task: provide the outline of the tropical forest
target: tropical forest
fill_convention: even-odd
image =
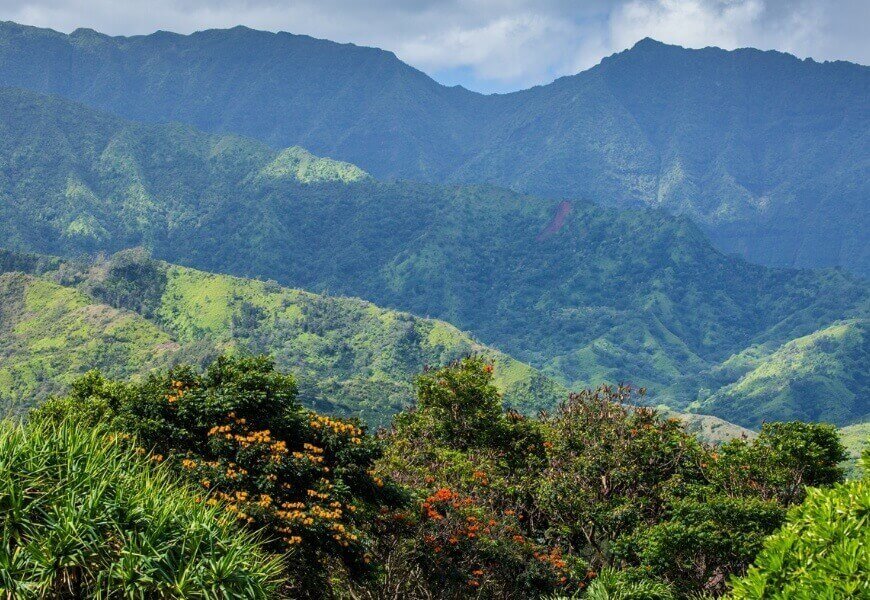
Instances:
[[[642,36],[597,54],[591,64],[519,80],[529,61],[484,59],[498,27],[463,31],[458,23],[491,14],[497,25],[522,4],[538,25],[561,16],[593,28],[592,7],[503,2],[379,2],[367,7],[336,0],[330,22],[318,3],[232,1],[142,12],[131,3],[17,1],[0,5],[0,599],[599,600],[868,600],[870,593],[870,70],[841,38],[844,60],[815,60],[794,45],[764,49],[671,42],[680,33],[661,24],[679,8],[700,28],[702,11],[756,10],[753,28],[777,16],[773,1],[649,0],[602,2],[611,37],[628,16],[669,43]],[[510,39],[526,53],[563,57],[574,48],[555,33],[549,43]],[[395,36],[396,48],[373,48],[365,31]],[[350,27],[341,11],[372,17]],[[461,29],[439,30],[441,17]]]

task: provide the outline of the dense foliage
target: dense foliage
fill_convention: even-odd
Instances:
[[[745,577],[734,580],[732,597],[736,600],[775,599],[800,600],[866,598],[870,593],[870,490],[870,453],[865,451],[864,462],[865,476],[861,479],[837,485],[830,489],[811,489],[805,502],[790,511],[785,527],[766,541],[763,549]]]
[[[650,400],[680,410],[695,407],[758,367],[781,348],[767,371],[755,372],[749,385],[734,386],[713,409],[751,427],[760,424],[760,414],[729,408],[762,400],[768,419],[828,420],[844,425],[867,415],[867,370],[852,375],[844,366],[866,363],[867,344],[856,343],[862,332],[844,336],[825,333],[796,368],[809,375],[788,386],[789,341],[823,331],[844,320],[855,323],[866,319],[868,284],[837,272],[799,272],[764,269],[718,253],[689,222],[656,212],[617,212],[579,201],[565,205],[485,187],[446,187],[340,176],[351,167],[327,160],[316,178],[302,177],[294,158],[247,139],[209,136],[184,127],[135,125],[61,100],[14,90],[0,90],[0,161],[16,172],[15,179],[0,179],[0,232],[7,246],[68,256],[145,245],[159,258],[218,272],[260,277],[315,291],[359,296],[383,306],[441,318],[575,388],[627,381],[651,389]],[[818,396],[850,386],[850,393],[823,398]]]
[[[109,37],[87,29],[69,35],[4,22],[0,27],[0,84],[58,94],[141,121],[184,122],[212,131],[250,135],[280,148],[300,143],[314,152],[355,162],[379,177],[494,183],[550,197],[585,198],[616,205],[660,207],[698,219],[721,248],[770,264],[798,266],[845,266],[867,275],[870,262],[865,166],[868,123],[863,109],[870,70],[864,66],[840,62],[819,64],[776,52],[689,50],[646,39],[586,72],[526,91],[487,97],[459,88],[445,88],[388,52],[282,33],[274,34],[241,28],[206,31],[184,36],[163,32],[131,38]],[[83,217],[77,227],[90,227]]]
[[[632,389],[603,387],[571,396],[554,411],[532,419],[503,408],[490,363],[474,356],[423,373],[417,380],[417,405],[398,414],[391,428],[372,438],[359,423],[325,416],[299,406],[294,378],[279,373],[267,357],[217,357],[202,373],[182,365],[135,383],[108,380],[95,371],[75,383],[69,396],[49,401],[31,415],[31,422],[44,429],[72,422],[81,429],[108,427],[167,469],[172,469],[198,488],[200,504],[263,534],[264,551],[285,554],[286,593],[292,596],[425,599],[538,597],[555,594],[584,597],[689,598],[698,593],[722,595],[731,576],[743,576],[769,537],[782,524],[787,508],[802,503],[807,485],[825,488],[842,480],[844,452],[833,426],[795,422],[766,424],[755,439],[738,438],[718,446],[707,446],[685,431],[680,421],[636,404]]]
[[[273,598],[281,583],[281,562],[258,546],[258,539],[243,532],[219,507],[208,506],[165,468],[154,468],[155,456],[139,457],[129,443],[101,428],[88,429],[73,421],[56,426],[44,423],[17,426],[7,421],[0,424],[0,596],[19,599],[39,598],[74,599],[89,597],[110,598],[180,597],[196,599],[227,598]]]
[[[400,493],[371,473],[380,448],[358,422],[341,420],[310,412],[297,404],[294,378],[277,373],[272,362],[264,358],[217,358],[202,375],[183,365],[135,385],[108,381],[95,372],[76,382],[68,398],[54,400],[39,408],[34,418],[58,422],[73,417],[106,424],[137,439],[143,450],[170,461],[209,496],[205,504],[218,505],[241,522],[266,533],[270,550],[289,552],[291,582],[298,593],[317,589],[332,561],[338,561],[356,576],[368,570],[370,540],[361,525],[383,506],[402,501]]]
[[[694,593],[723,593],[729,574],[741,574],[753,560],[767,536],[781,525],[787,507],[803,500],[803,485],[829,485],[841,479],[843,452],[834,427],[793,422],[767,424],[755,440],[738,439],[715,448],[704,446],[684,431],[678,419],[664,419],[648,408],[633,406],[633,392],[627,388],[606,388],[573,396],[552,414],[530,419],[500,409],[488,366],[475,358],[421,376],[418,407],[397,417],[380,466],[381,473],[415,490],[421,513],[397,525],[378,555],[390,570],[392,580],[413,582],[404,592],[415,598],[413,589],[440,586],[444,596],[526,597],[544,593],[577,593],[589,586],[588,596],[613,592],[614,597],[687,597]]]

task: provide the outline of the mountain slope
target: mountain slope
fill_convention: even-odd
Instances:
[[[846,462],[847,473],[847,477],[856,478],[861,476],[860,468],[858,464],[862,453],[867,446],[870,445],[870,422],[857,424],[848,426],[840,429],[840,434],[842,442],[846,448],[849,457]]]
[[[138,252],[124,252],[90,268],[81,287],[98,299],[139,312],[161,327],[187,348],[206,348],[209,353],[232,346],[249,352],[270,354],[282,370],[293,373],[300,381],[300,399],[321,411],[359,416],[371,424],[387,425],[390,416],[406,406],[414,396],[413,380],[428,365],[442,365],[472,353],[484,355],[495,362],[495,383],[504,395],[506,404],[530,413],[555,405],[568,391],[528,366],[481,344],[447,323],[381,308],[362,300],[321,295],[281,287],[275,283],[214,274],[150,260]]]
[[[660,211],[618,211],[583,202],[556,202],[483,186],[446,187],[406,182],[382,183],[341,163],[326,161],[315,171],[332,175],[300,178],[298,168],[274,169],[286,154],[245,138],[206,135],[187,127],[138,125],[58,99],[14,90],[0,90],[0,174],[0,233],[10,247],[68,256],[145,245],[160,259],[210,271],[275,279],[285,285],[364,298],[382,306],[443,319],[572,387],[627,380],[651,388],[653,400],[681,410],[740,378],[746,371],[723,371],[717,366],[753,346],[776,347],[845,319],[866,318],[868,284],[837,271],[807,272],[761,268],[717,252],[687,219],[675,219]]]
[[[115,377],[127,377],[152,367],[165,366],[178,347],[167,334],[135,314],[96,303],[80,292],[45,280],[20,273],[0,274],[0,408],[5,412],[22,410],[35,399],[62,392],[70,382],[91,368],[98,368]]]
[[[131,251],[85,266],[58,262],[38,276],[9,271],[0,277],[0,404],[20,408],[61,390],[75,378],[93,367],[123,378],[177,361],[205,361],[218,352],[233,349],[272,355],[281,369],[294,374],[300,382],[300,397],[307,405],[332,413],[358,416],[373,425],[388,424],[390,416],[408,404],[414,397],[413,380],[428,365],[442,365],[473,352],[494,360],[496,382],[508,405],[529,413],[552,406],[566,396],[566,390],[528,366],[480,344],[447,323],[382,309],[358,299],[320,296],[270,283],[212,274],[149,260],[141,252]],[[44,264],[44,258],[0,251],[0,257],[17,258],[17,264]]]
[[[870,420],[868,401],[870,394],[870,340],[867,335],[867,320],[839,322],[806,336],[790,341],[772,353],[759,359],[749,372],[733,383],[726,386],[700,405],[700,410],[722,415],[726,419],[740,416],[740,421],[757,426],[764,420],[797,420],[845,423],[854,420]]]
[[[864,174],[870,166],[870,68],[842,62],[821,64],[780,53],[747,49],[729,52],[716,49],[688,50],[647,39],[580,74],[517,93],[489,96],[440,85],[387,52],[282,33],[274,34],[241,28],[206,31],[184,36],[164,32],[129,38],[109,37],[86,29],[67,34],[2,22],[0,26],[0,84],[59,94],[132,119],[154,122],[182,121],[213,132],[246,134],[278,147],[300,145],[316,153],[354,162],[377,177],[398,177],[440,182],[488,182],[548,197],[590,200],[618,207],[656,207],[697,220],[719,248],[765,264],[806,267],[842,265],[861,275],[870,275],[870,215],[865,202],[870,193]]]

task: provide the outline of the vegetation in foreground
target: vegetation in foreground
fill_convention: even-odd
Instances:
[[[241,525],[218,508],[202,502],[202,494],[181,482],[168,466],[156,466],[159,455],[142,456],[127,440],[103,427],[83,428],[73,420],[55,426],[42,420],[19,426],[8,421],[0,424],[0,596],[11,599],[50,598],[272,598],[281,587],[283,562],[260,547],[259,538],[239,530]]]
[[[746,575],[733,581],[733,597],[738,600],[786,599],[803,600],[846,598],[866,598],[870,593],[870,450],[865,450],[862,460],[863,478],[836,485],[830,489],[811,489],[804,503],[792,509],[783,528],[765,541],[763,549]]]
[[[704,445],[685,431],[679,420],[662,418],[652,409],[632,405],[637,393],[629,388],[603,388],[571,396],[556,411],[531,418],[503,409],[490,364],[475,356],[422,374],[417,383],[418,405],[397,416],[391,429],[372,437],[359,422],[323,416],[298,406],[293,378],[276,372],[271,360],[253,357],[220,357],[204,373],[182,366],[139,383],[112,382],[94,372],[77,383],[68,397],[53,400],[32,414],[34,422],[84,421],[128,435],[198,487],[206,503],[266,536],[265,549],[286,555],[283,593],[294,597],[409,598],[509,598],[559,595],[579,597],[683,598],[726,595],[731,578],[744,576],[772,534],[782,526],[789,509],[803,503],[809,486],[825,488],[842,480],[844,451],[833,426],[795,422],[766,424],[756,439],[737,439],[716,447]],[[849,538],[856,529],[847,525],[842,537]],[[754,572],[773,568],[761,561]]]

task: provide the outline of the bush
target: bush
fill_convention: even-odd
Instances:
[[[743,578],[734,578],[732,597],[739,600],[750,600],[766,598],[804,600],[854,598],[867,598],[870,594],[870,479],[866,474],[863,479],[837,485],[830,489],[810,489],[804,503],[792,509],[782,530],[768,539],[754,564]],[[867,474],[868,460],[865,456],[864,467]]]
[[[154,374],[142,383],[127,384],[108,381],[93,372],[75,384],[68,399],[55,400],[36,412],[35,418],[55,420],[71,413],[96,421],[106,421],[116,430],[136,436],[143,450],[165,459],[199,486],[209,504],[223,506],[227,513],[253,529],[266,531],[271,551],[290,553],[292,593],[322,596],[328,572],[335,569],[335,560],[354,577],[371,574],[370,540],[365,527],[382,506],[400,504],[403,499],[399,491],[370,472],[380,454],[380,446],[357,422],[322,416],[302,408],[296,400],[296,386],[292,377],[278,373],[266,357],[224,357],[216,359],[202,374],[185,365],[161,374]]]
[[[611,569],[605,569],[596,580],[592,583],[584,596],[584,600],[674,600],[675,596],[671,588],[665,583],[651,579],[646,575],[627,570],[622,572]]]
[[[735,439],[721,446],[706,470],[706,477],[731,496],[748,495],[776,501],[786,506],[802,502],[806,486],[828,486],[843,480],[844,470],[840,463],[848,457],[835,427],[826,424],[795,422],[764,423],[757,438],[751,442],[744,439]]]
[[[241,531],[219,506],[208,506],[164,468],[145,457],[137,456],[130,445],[106,433],[104,428],[89,429],[77,423],[14,425],[6,421],[0,430],[0,595],[11,598],[157,597],[214,598],[219,597],[274,598],[280,584],[281,563],[261,550],[255,538]]]
[[[758,553],[766,537],[781,525],[786,510],[774,501],[743,497],[734,498],[722,495],[713,495],[708,497],[677,499],[671,501],[661,521],[640,529],[620,541],[621,556],[629,563],[639,565],[647,575],[669,581],[677,591],[684,594],[700,590],[722,594],[725,589],[728,576],[733,573],[743,573]]]

